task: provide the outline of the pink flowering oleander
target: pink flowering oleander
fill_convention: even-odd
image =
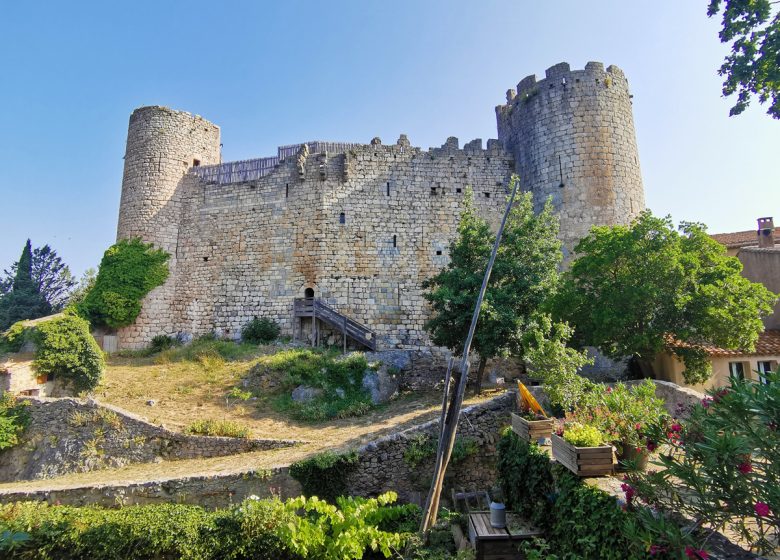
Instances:
[[[755,511],[758,516],[763,517],[767,517],[771,511],[767,503],[761,502],[757,502],[754,506]]]

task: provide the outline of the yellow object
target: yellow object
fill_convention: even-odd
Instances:
[[[521,409],[528,410],[540,414],[546,418],[548,417],[546,413],[523,383],[518,380],[517,383],[518,387],[519,405]]]

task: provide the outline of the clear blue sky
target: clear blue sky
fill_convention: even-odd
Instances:
[[[706,18],[706,0],[664,1],[431,1],[423,0],[302,2],[298,1],[255,2],[149,1],[125,2],[3,2],[0,41],[0,203],[1,207],[0,269],[17,259],[28,236],[36,247],[49,242],[77,274],[99,262],[103,250],[114,242],[128,117],[136,106],[159,104],[200,114],[222,127],[225,161],[273,155],[277,145],[316,139],[368,142],[374,135],[393,143],[404,132],[417,147],[439,146],[451,134],[465,140],[496,137],[494,108],[520,79],[564,60],[579,69],[590,59],[618,65],[627,73],[634,96],[635,119],[647,204],[655,213],[708,223],[711,232],[753,229],[758,216],[773,215],[780,222],[780,187],[776,161],[780,155],[780,123],[767,116],[757,102],[741,117],[728,118],[729,101],[720,97],[721,80],[716,72],[726,51],[717,39],[719,21]]]

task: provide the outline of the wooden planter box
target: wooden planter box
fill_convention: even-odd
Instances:
[[[575,447],[554,433],[551,437],[552,441],[552,454],[555,459],[578,476],[585,477],[608,475],[613,473],[615,460],[612,446],[590,447]]]
[[[512,426],[512,430],[522,439],[529,442],[535,442],[542,438],[551,438],[554,422],[552,418],[543,420],[529,421],[516,414],[511,413]]]
[[[474,548],[476,560],[517,560],[525,557],[518,551],[522,542],[543,535],[542,531],[525,522],[511,512],[507,512],[507,520],[509,524],[507,528],[494,528],[490,526],[490,512],[478,512],[469,514],[469,537]],[[517,517],[519,522],[513,523],[513,517]]]

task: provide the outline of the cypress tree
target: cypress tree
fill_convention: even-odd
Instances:
[[[32,277],[32,254],[31,243],[28,239],[19,261],[11,290],[0,299],[0,330],[4,330],[17,321],[42,317],[51,312],[51,307],[40,292]]]

